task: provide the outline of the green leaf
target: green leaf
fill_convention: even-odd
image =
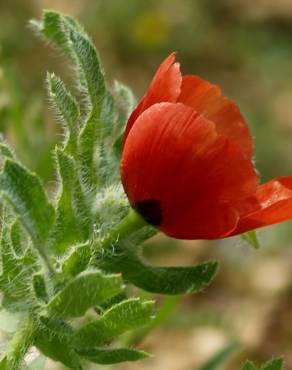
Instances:
[[[0,190],[4,196],[10,203],[19,217],[24,226],[27,230],[35,244],[37,244],[38,248],[44,248],[44,243],[48,236],[54,221],[54,209],[48,200],[45,192],[40,182],[39,178],[14,161],[7,159],[5,163],[3,171],[0,174]]]
[[[79,353],[81,356],[86,358],[89,361],[99,364],[107,365],[108,364],[113,364],[130,361],[131,362],[148,358],[150,355],[143,351],[130,348],[115,348],[111,349],[103,348],[95,348],[91,349],[87,349]]]
[[[90,260],[91,256],[91,249],[89,245],[87,244],[82,244],[84,245],[79,245],[73,248],[72,249],[71,253],[67,256],[62,265],[62,270],[63,272],[72,276],[75,276],[84,271],[88,264]]]
[[[7,358],[6,356],[2,358],[0,362],[0,370],[9,370],[8,367],[8,363]]]
[[[114,137],[115,141],[114,146],[116,152],[119,158],[121,156],[123,139],[123,136],[128,118],[134,109],[136,104],[136,100],[131,90],[125,85],[115,80],[114,89],[114,93],[115,99],[119,112],[119,116],[118,125],[115,131]]]
[[[257,234],[255,230],[254,230],[241,234],[241,238],[249,243],[249,245],[255,249],[259,249],[260,247],[260,243],[258,239]]]
[[[43,274],[44,273],[38,272],[33,275],[33,280],[32,278],[33,283],[33,287],[35,294],[35,296],[39,299],[44,302],[47,302],[48,300],[48,296],[46,286],[45,278]]]
[[[120,293],[123,288],[123,283],[120,275],[104,275],[98,271],[89,271],[81,274],[72,280],[49,302],[48,307],[49,311],[53,314],[65,317],[76,317],[81,316],[90,308],[103,302]]]
[[[56,148],[55,152],[56,156],[60,187],[57,203],[56,220],[53,231],[50,238],[52,247],[58,253],[62,253],[71,245],[87,239],[90,231],[90,222],[88,222],[88,217],[90,210],[80,185],[79,179],[73,157]]]
[[[133,284],[149,292],[163,294],[173,295],[190,293],[194,293],[200,291],[209,285],[217,272],[218,264],[216,261],[212,261],[188,267],[154,267],[144,263],[137,255],[135,250],[123,248],[121,251],[117,245],[114,255],[109,253],[102,255],[98,261],[99,266],[106,271],[118,273],[122,273],[124,279],[129,281]]]
[[[11,233],[10,238],[11,236],[11,241],[14,251],[18,256],[22,254],[23,252],[24,242],[27,242],[26,238],[22,229],[22,227],[19,221],[17,219],[11,226]]]
[[[12,159],[14,158],[14,153],[10,147],[4,142],[0,142],[0,155],[4,157],[6,157]]]
[[[0,245],[2,265],[2,274],[0,278],[0,287],[3,294],[2,305],[8,310],[14,312],[26,310],[31,304],[30,300],[31,298],[30,292],[31,284],[31,275],[33,272],[33,266],[26,263],[26,255],[20,258],[18,258],[14,252],[11,241],[11,222],[10,215],[4,206],[3,213]]]
[[[70,17],[66,17],[70,43],[70,48],[74,53],[77,61],[78,69],[81,75],[81,83],[85,93],[89,98],[93,114],[100,113],[105,95],[105,87],[104,76],[100,66],[100,64],[96,49],[86,34],[81,31],[81,27]]]
[[[35,339],[35,346],[46,356],[56,361],[60,362],[71,369],[76,370],[82,370],[81,363],[80,365],[79,357],[72,346],[72,337],[64,335],[52,334],[47,330],[40,327]]]
[[[78,348],[94,347],[102,344],[130,330],[136,329],[147,324],[152,321],[154,305],[152,301],[143,301],[134,298],[122,302],[114,306],[107,311],[98,319],[87,324],[76,332],[76,341]]]
[[[225,346],[216,353],[205,363],[201,366],[199,370],[220,370],[225,361],[228,360],[229,356],[239,347],[239,343],[236,341],[232,341]]]
[[[282,358],[275,358],[265,363],[260,369],[261,370],[282,370],[283,368],[284,362]]]
[[[247,360],[243,365],[241,368],[241,370],[257,370],[257,369],[253,363],[251,361]]]
[[[66,30],[63,18],[61,14],[53,11],[44,11],[41,21],[33,20],[30,22],[33,28],[40,33],[57,46],[64,52],[70,56],[70,50],[68,40],[68,35],[66,34]]]
[[[53,74],[47,74],[47,82],[49,95],[52,103],[58,115],[61,119],[64,129],[66,138],[65,139],[65,151],[74,156],[77,150],[78,129],[79,109],[77,103],[70,93],[66,89],[64,83],[57,77]]]

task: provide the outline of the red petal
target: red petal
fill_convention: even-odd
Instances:
[[[219,134],[226,136],[240,146],[242,151],[250,159],[252,155],[252,141],[249,129],[237,106],[227,98],[222,96],[221,89],[217,86],[196,76],[184,76],[182,81],[181,94],[178,101],[190,106],[216,124],[216,128]]]
[[[125,140],[128,134],[134,123],[138,117],[141,113],[152,105],[156,103],[165,102],[176,102],[180,92],[182,77],[180,71],[180,67],[179,63],[174,63],[175,59],[175,53],[172,53],[166,58],[160,66],[155,74],[151,83],[146,93],[139,103],[135,110],[134,110],[129,118],[126,129],[124,139]]]
[[[258,187],[256,193],[256,202],[254,202],[254,211],[241,216],[238,226],[232,234],[233,235],[239,234],[247,231],[266,226],[278,223],[292,219],[292,176],[288,177],[282,177],[270,181]]]
[[[129,134],[123,150],[121,171],[123,184],[132,206],[147,201],[155,201],[159,203],[162,213],[162,222],[159,227],[162,231],[171,236],[183,239],[210,239],[222,237],[231,232],[237,225],[238,215],[231,202],[243,199],[255,193],[257,184],[257,176],[250,160],[246,159],[239,148],[228,139],[218,134],[215,125],[189,107],[182,104],[161,103],[153,106],[140,115]]]

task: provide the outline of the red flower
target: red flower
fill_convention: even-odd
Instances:
[[[128,120],[124,141],[121,168],[122,181],[132,207],[138,211],[149,223],[154,225],[169,236],[182,239],[209,239],[222,238],[287,220],[292,218],[292,177],[280,177],[262,185],[258,184],[258,177],[252,162],[252,140],[248,127],[237,106],[221,94],[220,88],[196,76],[181,76],[179,64],[175,63],[175,54],[171,54],[159,67],[148,90]]]

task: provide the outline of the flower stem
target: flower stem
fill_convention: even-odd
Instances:
[[[33,341],[34,335],[34,330],[33,321],[31,317],[26,317],[28,318],[24,319],[18,331],[14,335],[11,341],[7,352],[5,356],[7,363],[7,368],[17,370],[20,366],[23,358],[31,345]]]
[[[131,209],[126,217],[115,227],[107,234],[104,238],[96,240],[94,244],[94,249],[101,249],[101,248],[105,250],[109,248],[118,241],[123,239],[127,237],[136,231],[147,225],[146,221],[135,211]]]

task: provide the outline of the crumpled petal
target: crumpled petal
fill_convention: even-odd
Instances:
[[[238,107],[226,97],[222,96],[221,89],[217,86],[194,75],[183,76],[180,96],[177,100],[193,108],[209,120],[215,123],[218,133],[226,136],[237,144],[248,158],[251,158],[253,150],[251,137],[248,126],[242,116]]]
[[[285,221],[292,219],[292,176],[287,177],[279,177],[259,186],[257,189],[253,202],[254,202],[253,209],[248,212],[241,215],[237,228],[232,232],[232,236],[238,234],[251,230]]]
[[[141,113],[152,105],[156,103],[165,102],[176,102],[180,92],[182,77],[180,71],[180,63],[175,63],[175,53],[172,53],[164,60],[158,69],[146,93],[140,101],[138,105],[129,118],[126,129],[124,139],[125,140],[128,134],[136,120]]]
[[[144,209],[140,206],[152,204],[152,212],[161,212],[160,218],[155,214],[150,215],[141,214],[151,223],[151,217],[160,220],[159,229],[172,237],[183,239],[211,239],[224,237],[232,232],[237,226],[239,215],[232,203],[246,198],[256,191],[258,179],[251,161],[245,157],[240,148],[230,140],[217,132],[215,124],[210,121],[191,108],[183,104],[160,103],[152,106],[141,114],[129,133],[123,150],[121,168],[122,181],[133,209],[139,205],[139,210]]]

